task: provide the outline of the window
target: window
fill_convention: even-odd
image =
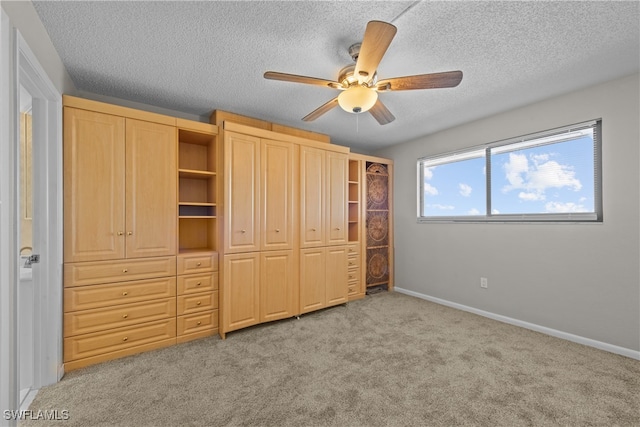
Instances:
[[[419,191],[418,220],[422,222],[439,221],[602,221],[600,139],[601,121],[594,121],[493,143],[459,152],[418,160]]]

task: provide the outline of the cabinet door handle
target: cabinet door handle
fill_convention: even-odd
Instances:
[[[315,232],[316,230],[316,228],[312,228],[311,231]]]
[[[130,232],[126,232],[128,233],[126,234],[130,236],[134,234],[133,233],[132,231],[128,231]]]
[[[340,227],[336,227],[338,228],[335,228],[335,230],[340,231]]]
[[[280,229],[275,229],[275,232],[278,233],[280,232]]]
[[[124,342],[128,341],[128,337],[124,337],[123,340]]]
[[[121,231],[120,230],[117,234],[120,236],[124,235],[125,234]]]
[[[122,294],[123,296],[127,296],[128,294],[127,290],[126,292],[125,290]]]
[[[122,270],[123,273],[127,273],[128,272],[128,268],[127,270],[126,268]]]
[[[125,319],[128,318],[128,314],[125,314],[121,317]]]

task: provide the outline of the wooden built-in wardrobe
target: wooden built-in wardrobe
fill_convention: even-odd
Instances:
[[[213,112],[209,124],[64,95],[64,278],[64,359],[66,371],[111,359],[217,334],[223,338],[229,332],[260,323],[288,318],[364,297],[367,289],[367,225],[373,216],[367,211],[367,170],[372,162],[383,165],[387,175],[387,212],[386,266],[376,260],[375,270],[385,272],[389,290],[393,285],[390,187],[393,167],[390,161],[351,153],[347,147],[331,144],[328,136],[220,111]]]

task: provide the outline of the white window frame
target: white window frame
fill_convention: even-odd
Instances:
[[[452,222],[478,222],[485,223],[489,222],[564,223],[598,223],[603,222],[602,189],[602,142],[601,119],[597,119],[526,135],[472,147],[454,152],[419,158],[417,162],[417,223]],[[535,214],[492,214],[491,199],[491,155],[502,152],[513,151],[519,149],[556,143],[575,138],[588,129],[593,129],[594,141],[594,212],[545,213]],[[424,168],[463,160],[481,157],[480,152],[485,159],[486,169],[486,185],[485,189],[486,207],[486,215],[476,215],[424,216]]]

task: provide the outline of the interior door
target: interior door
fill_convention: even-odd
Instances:
[[[20,96],[19,163],[18,167],[19,171],[18,194],[19,204],[20,277],[18,289],[18,340],[19,380],[20,400],[21,404],[34,385],[34,304],[33,263],[37,254],[37,245],[34,249],[33,228],[33,218],[34,214],[33,191],[34,178],[33,156],[32,97],[24,87],[20,86]]]

